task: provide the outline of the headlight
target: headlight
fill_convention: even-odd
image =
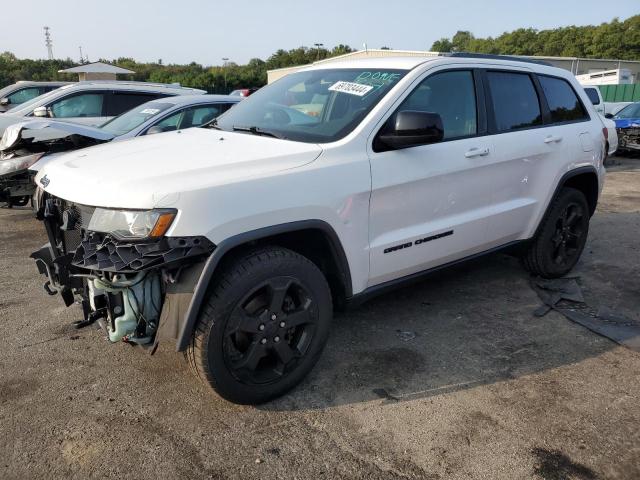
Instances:
[[[94,211],[88,226],[88,230],[93,231],[111,234],[120,239],[134,239],[157,238],[163,236],[169,228],[175,217],[177,211],[170,209],[162,209],[143,211],[133,211],[98,208]]]
[[[44,154],[44,152],[40,152],[35,154],[13,158],[6,160],[0,160],[0,175],[2,175],[14,172],[21,170],[27,169],[39,160]]]

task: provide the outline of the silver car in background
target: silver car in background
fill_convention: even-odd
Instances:
[[[60,153],[78,149],[105,142],[123,140],[146,135],[203,126],[208,124],[241,100],[241,98],[222,95],[186,95],[159,99],[148,102],[110,120],[98,127],[94,127],[46,119],[34,119],[9,126],[4,133],[0,142],[0,202],[10,205],[25,205],[36,189],[32,179],[36,172]]]
[[[54,118],[69,122],[87,125],[100,125],[108,120],[125,112],[143,103],[160,98],[182,95],[191,95],[206,94],[204,90],[182,87],[178,85],[120,81],[87,81],[64,86],[26,102],[0,116],[0,135],[10,125],[33,118]]]
[[[27,81],[20,81],[0,89],[0,114],[5,112],[35,98],[59,88],[65,85],[71,84],[73,82],[63,82],[49,81],[45,82]]]

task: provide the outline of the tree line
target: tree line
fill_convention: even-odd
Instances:
[[[635,15],[623,21],[617,19],[595,26],[571,26],[545,30],[538,30],[531,28],[523,28],[508,32],[496,37],[477,38],[470,31],[459,31],[450,38],[443,38],[433,43],[431,50],[442,52],[460,51],[478,53],[511,55],[554,56],[632,60],[640,60],[640,15]]]
[[[255,57],[243,66],[230,62],[220,66],[204,66],[195,62],[184,65],[176,64],[164,64],[162,59],[150,63],[138,62],[126,56],[115,59],[100,59],[100,61],[113,64],[134,71],[134,75],[121,77],[138,81],[166,83],[179,83],[184,86],[204,89],[213,93],[225,93],[236,88],[260,87],[267,83],[267,70],[311,63],[315,61],[351,52],[354,50],[349,46],[340,44],[331,49],[302,47],[289,50],[279,49],[265,61]],[[19,80],[75,80],[77,76],[58,73],[58,70],[69,68],[78,64],[69,58],[62,60],[43,60],[19,59],[11,52],[5,52],[0,55],[0,87],[14,83]]]
[[[546,30],[518,29],[496,37],[478,38],[468,31],[459,31],[450,38],[443,38],[433,43],[431,50],[441,52],[462,51],[478,53],[517,55],[570,56],[588,58],[610,58],[626,60],[640,60],[640,14],[621,21],[617,19],[597,26],[572,26]],[[162,60],[149,63],[139,62],[127,57],[100,60],[135,71],[133,80],[166,83],[179,83],[184,86],[204,89],[213,93],[225,93],[236,88],[260,87],[267,82],[267,70],[305,64],[354,51],[350,46],[341,44],[331,48],[299,47],[291,50],[279,49],[266,60],[252,58],[245,66],[230,62],[220,66],[204,66],[195,62],[188,64],[164,64]],[[69,58],[62,60],[43,60],[19,59],[9,51],[0,54],[0,87],[22,80],[75,80],[75,76],[60,74],[58,70],[75,66],[76,62]]]

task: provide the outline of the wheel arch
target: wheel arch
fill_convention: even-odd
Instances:
[[[589,208],[590,215],[592,216],[596,209],[599,193],[599,184],[597,171],[594,166],[588,165],[571,170],[567,172],[559,179],[542,215],[539,219],[532,236],[527,238],[527,242],[537,237],[547,217],[555,199],[559,194],[562,188],[567,187],[575,188],[583,193],[586,197]]]
[[[181,324],[176,346],[177,351],[184,351],[189,343],[208,289],[215,272],[225,263],[248,249],[264,245],[274,245],[288,248],[308,258],[325,274],[331,288],[334,304],[342,305],[346,299],[352,297],[352,287],[351,276],[347,257],[337,234],[331,225],[321,220],[303,220],[258,229],[233,236],[219,243],[205,263],[195,288],[183,322]]]
[[[561,188],[568,187],[574,188],[582,192],[585,196],[588,203],[591,217],[595,212],[599,195],[599,184],[597,170],[592,166],[585,166],[568,172],[562,177],[554,194],[553,199],[557,195]]]

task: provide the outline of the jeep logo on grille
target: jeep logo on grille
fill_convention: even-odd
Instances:
[[[50,178],[49,180],[46,174],[38,181],[42,184],[42,186],[46,188],[49,184],[50,182]]]

